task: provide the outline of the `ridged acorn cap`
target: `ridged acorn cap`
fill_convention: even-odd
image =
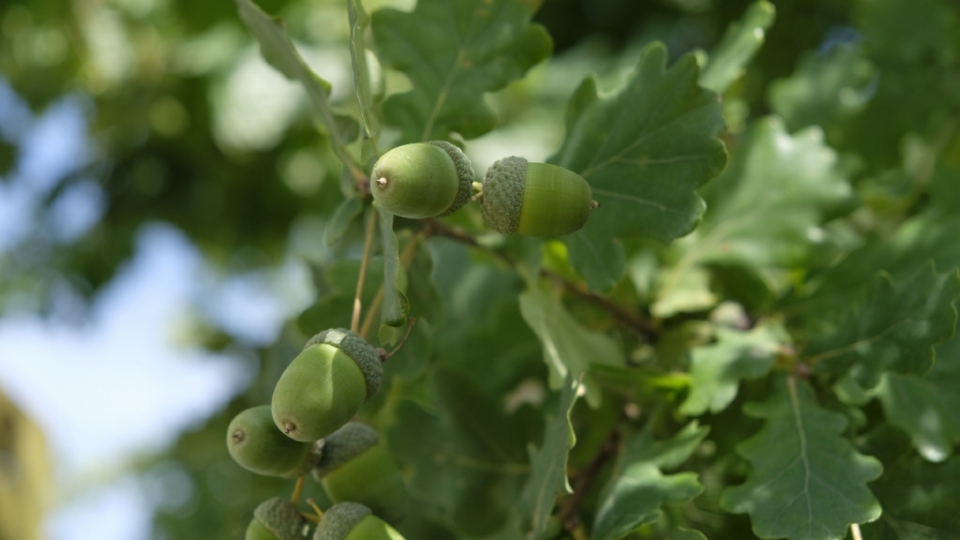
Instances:
[[[305,521],[294,503],[287,499],[278,497],[274,497],[260,504],[254,511],[254,518],[280,540],[300,540]]]
[[[382,365],[380,357],[375,348],[360,336],[348,329],[337,328],[322,331],[311,338],[306,344],[304,349],[319,344],[329,344],[337,348],[354,360],[362,373],[366,383],[366,399],[371,397],[378,391],[382,377]]]
[[[446,141],[428,141],[429,144],[439,147],[447,153],[452,159],[457,172],[459,183],[458,191],[453,203],[447,210],[440,214],[440,217],[445,216],[454,212],[466,204],[470,199],[472,195],[472,187],[475,177],[471,162],[468,157],[464,154],[460,148]]]
[[[488,169],[483,181],[481,205],[481,214],[488,226],[503,234],[514,234],[518,229],[523,200],[526,173],[528,161],[522,157],[512,156],[497,161]]]
[[[488,170],[484,179],[481,198],[481,212],[487,225],[501,233],[545,237],[561,236],[572,233],[584,226],[597,203],[592,201],[590,185],[582,176],[568,169],[548,163],[528,163],[525,159],[513,156],[495,162]]]
[[[366,517],[372,514],[371,510],[362,504],[351,502],[343,502],[335,505],[325,512],[314,533],[313,540],[345,540],[356,525]]]
[[[373,428],[358,422],[349,422],[343,427],[324,439],[323,454],[313,470],[313,476],[320,481],[324,476],[337,469],[379,442],[379,435]]]

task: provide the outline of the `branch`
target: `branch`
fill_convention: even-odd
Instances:
[[[582,284],[574,282],[559,274],[549,269],[541,269],[540,275],[558,282],[570,293],[607,311],[617,320],[652,342],[656,341],[658,337],[658,330],[653,321],[641,317],[637,314],[590,290]],[[448,238],[464,244],[493,256],[512,267],[517,266],[518,261],[510,255],[479,244],[475,237],[459,228],[452,227],[436,220],[427,220],[424,225],[423,233],[429,236],[435,236]]]

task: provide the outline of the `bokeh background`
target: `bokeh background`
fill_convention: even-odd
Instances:
[[[272,382],[303,339],[292,322],[317,295],[310,263],[357,255],[323,246],[324,224],[340,200],[340,166],[309,113],[303,91],[267,66],[229,0],[6,0],[0,3],[0,540],[112,540],[224,538],[222,524],[278,489],[279,483],[239,473],[222,446],[226,423],[245,404],[266,401]],[[830,92],[846,92],[834,116],[872,106],[876,110],[842,132],[826,133],[832,145],[870,157],[870,170],[899,164],[901,133],[937,134],[935,107],[957,108],[956,78],[943,78],[944,65],[956,69],[958,50],[938,46],[957,24],[959,8],[952,2],[776,0],[777,20],[746,76],[728,92],[725,107],[731,136],[742,130],[746,119],[770,113],[770,88],[799,68],[817,69],[819,59],[858,48],[865,26],[876,35],[910,35],[909,47],[872,50],[872,64],[852,62]],[[750,3],[725,0],[545,0],[537,18],[555,38],[555,58],[488,100],[503,120],[500,129],[468,145],[478,171],[510,152],[540,161],[560,145],[564,103],[585,74],[595,72],[611,88],[632,66],[641,47],[653,40],[665,41],[672,57],[713,46]],[[333,102],[347,112],[353,109],[346,8],[342,0],[261,0],[263,9],[282,18],[308,62],[333,85]],[[368,12],[387,5],[410,10],[414,0],[365,0]],[[385,73],[389,92],[406,90],[402,76]],[[870,130],[879,120],[903,124],[903,129]],[[791,129],[815,121],[796,110]],[[897,101],[921,90],[937,99]],[[870,133],[870,144],[858,148],[858,134]]]

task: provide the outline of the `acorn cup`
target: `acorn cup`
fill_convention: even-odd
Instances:
[[[333,506],[325,512],[313,535],[313,540],[404,540],[403,536],[390,525],[372,513],[370,509],[361,504],[353,502],[342,502]]]
[[[361,405],[379,389],[382,372],[381,359],[375,348],[354,332],[346,329],[328,329],[310,339],[302,352],[294,359],[282,374],[275,387],[271,404],[273,420],[283,433],[296,441],[316,441],[329,435],[341,427],[355,415]]]
[[[248,526],[245,536],[245,540],[302,540],[307,524],[294,503],[287,499],[275,497],[261,503],[254,511],[254,517]]]
[[[269,405],[261,405],[244,410],[232,420],[227,430],[227,447],[232,458],[242,467],[257,474],[287,478],[296,478],[309,472],[318,462],[322,445],[311,442],[299,442],[288,437],[277,428]]]
[[[543,237],[560,236],[572,233],[584,226],[592,211],[598,205],[592,199],[590,186],[583,177],[562,167],[543,163],[530,163],[524,158],[513,156],[495,162],[488,170],[484,178],[480,197],[482,217],[488,226],[501,233]]]
[[[469,159],[459,148],[445,141],[430,141],[425,143],[413,143],[394,148],[381,156],[372,169],[370,189],[373,197],[380,207],[398,216],[416,219],[447,215],[462,207],[470,199],[475,175]]]
[[[313,477],[321,482],[332,502],[354,501],[367,506],[376,515],[390,523],[399,523],[407,514],[407,490],[398,466],[383,446],[379,444],[379,435],[370,427],[358,422],[350,422],[324,440],[322,457],[313,470]]]

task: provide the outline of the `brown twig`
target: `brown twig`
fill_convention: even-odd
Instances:
[[[561,524],[570,531],[575,530],[579,524],[578,514],[585,496],[603,467],[618,453],[620,438],[619,422],[612,430],[597,453],[585,468],[577,472],[574,478],[573,493],[563,502],[558,513],[558,518]]]
[[[540,275],[558,282],[570,293],[607,311],[617,320],[652,342],[658,338],[658,331],[654,323],[594,292],[582,284],[574,282],[559,274],[549,269],[541,269]],[[510,266],[514,266],[518,264],[517,260],[508,254],[481,245],[474,236],[465,231],[434,220],[428,220],[423,230],[426,235],[449,238],[484,252],[497,258]]]
[[[366,228],[363,257],[361,261],[361,266],[354,301],[351,323],[351,331],[356,332],[360,329],[360,319],[362,304],[362,295],[369,262],[371,254],[375,225],[376,227],[377,212],[371,208]]]
[[[368,308],[359,332],[359,336],[366,338],[372,328],[374,323],[374,319],[381,307],[384,299],[384,286],[381,284],[371,304]],[[405,246],[399,257],[400,264],[403,269],[408,269],[414,258],[418,246],[420,242],[418,237],[414,236]]]

